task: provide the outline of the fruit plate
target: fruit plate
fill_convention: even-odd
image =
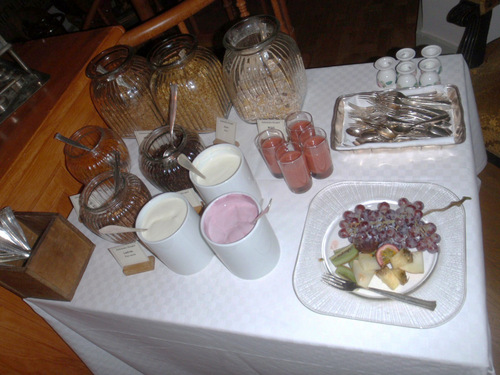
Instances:
[[[425,221],[434,222],[441,237],[439,254],[426,253],[424,259],[425,271],[423,275],[409,275],[410,281],[404,286],[398,287],[395,291],[424,299],[437,301],[437,308],[432,311],[415,306],[379,297],[366,291],[353,293],[339,290],[329,286],[321,281],[321,275],[325,272],[334,272],[334,267],[327,258],[333,254],[332,245],[336,248],[349,244],[346,239],[340,239],[338,235],[339,225],[343,213],[347,210],[351,210],[359,203],[370,208],[383,201],[394,204],[400,197],[405,197],[412,202],[418,200],[422,201],[425,206],[424,211],[445,206],[451,202],[459,199],[455,194],[440,185],[429,183],[377,182],[343,182],[330,185],[319,192],[313,199],[309,207],[293,277],[294,290],[299,300],[308,308],[318,313],[340,317],[414,328],[428,328],[440,325],[453,318],[462,307],[465,297],[465,212],[463,207],[453,207],[443,212],[434,212],[424,217]],[[375,275],[370,285],[389,290]]]

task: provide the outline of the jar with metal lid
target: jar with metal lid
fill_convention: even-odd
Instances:
[[[155,45],[147,57],[155,69],[151,81],[150,87],[155,101],[164,118],[168,118],[170,95],[170,84],[178,84],[178,93],[177,120],[183,127],[200,132],[210,132],[215,130],[217,117],[227,117],[231,107],[230,99],[222,80],[222,67],[220,62],[210,50],[199,45],[197,40],[193,35],[183,34],[170,37]]]
[[[124,244],[133,242],[137,240],[136,235],[132,233],[108,234],[100,234],[99,229],[108,225],[119,225],[132,228],[134,227],[136,218],[140,210],[151,198],[151,194],[143,182],[136,175],[129,173],[120,173],[118,182],[116,184],[113,170],[101,174],[92,179],[84,188],[79,198],[80,210],[80,221],[90,230],[95,234],[106,240],[117,243]]]
[[[133,47],[122,45],[117,45],[102,52],[92,59],[86,69],[86,75],[91,79],[90,92],[92,100],[96,109],[107,125],[122,137],[134,137],[134,131],[151,130],[163,125],[164,121],[155,104],[149,88],[150,79],[153,71],[145,58],[135,54]]]
[[[275,17],[267,15],[249,17],[240,21],[228,30],[224,36],[223,43],[226,50],[223,62],[223,79],[233,104],[240,118],[247,122],[254,123],[259,119],[284,119],[289,113],[301,110],[307,89],[307,81],[303,61],[297,45],[291,37],[281,32],[279,22]]]
[[[174,140],[171,136],[169,127],[165,126],[152,131],[148,137],[142,141],[140,148],[139,163],[141,172],[147,180],[160,190],[164,192],[170,191],[174,192],[187,189],[194,187],[189,177],[189,171],[179,165],[177,158],[179,154],[184,153],[191,162],[205,148],[199,136],[196,132],[175,124],[174,131]]]
[[[83,184],[87,184],[94,177],[106,171],[112,170],[116,151],[120,153],[120,169],[124,172],[129,172],[131,163],[130,157],[128,149],[123,140],[117,133],[110,129],[89,125],[78,130],[69,138],[89,148],[89,151],[65,144],[64,149],[65,159],[67,168],[74,178]]]

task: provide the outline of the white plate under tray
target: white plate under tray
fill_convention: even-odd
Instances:
[[[424,253],[424,267],[425,271],[423,275],[411,274],[407,285],[398,287],[395,291],[419,298],[437,301],[437,306],[434,311],[364,293],[342,291],[327,285],[321,281],[321,275],[325,272],[334,272],[334,268],[328,258],[333,255],[332,242],[337,248],[348,244],[347,240],[339,238],[338,234],[340,221],[345,210],[353,210],[357,204],[363,204],[367,207],[373,207],[384,200],[394,206],[400,198],[405,197],[411,201],[421,200],[424,204],[424,211],[445,206],[458,198],[455,194],[440,185],[429,183],[379,182],[340,182],[328,186],[319,192],[312,200],[309,208],[293,276],[294,289],[298,298],[306,307],[318,313],[339,317],[414,328],[428,328],[440,325],[453,318],[462,307],[466,291],[465,222],[465,211],[463,207],[453,207],[443,212],[434,212],[425,216],[425,220],[436,224],[437,230],[441,237],[439,254]],[[374,276],[375,287],[388,289]]]
[[[426,93],[434,91],[445,94],[450,100],[452,104],[449,111],[451,122],[452,135],[448,137],[441,137],[426,139],[397,142],[381,142],[367,143],[356,146],[354,143],[355,137],[347,134],[346,131],[352,121],[349,117],[349,113],[351,108],[347,103],[352,103],[362,107],[371,105],[361,96],[374,93],[372,92],[365,92],[340,96],[335,103],[334,113],[331,128],[331,148],[338,151],[355,151],[381,149],[415,147],[445,146],[458,144],[464,142],[466,136],[466,132],[460,95],[458,88],[453,85],[435,85],[423,87],[397,90],[406,95]]]

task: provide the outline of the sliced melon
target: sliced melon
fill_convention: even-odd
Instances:
[[[375,271],[375,273],[381,280],[385,284],[391,289],[393,290],[397,288],[400,284],[400,283],[393,270],[386,266],[379,270]]]
[[[377,261],[377,259],[370,253],[359,253],[358,258],[359,262],[364,270],[368,271],[371,270],[375,271],[381,268]]]
[[[404,248],[397,252],[391,259],[390,257],[390,262],[392,266],[393,269],[400,268],[401,268],[405,265],[412,262],[413,260],[412,252],[405,248]]]
[[[424,273],[424,267],[423,252],[421,251],[416,251],[412,253],[412,257],[413,261],[410,263],[404,264],[406,265],[399,267],[403,270],[409,273],[415,274]]]
[[[355,259],[352,263],[353,272],[357,283],[360,286],[366,288],[368,287],[374,274],[375,274],[375,270],[365,270],[358,259]]]

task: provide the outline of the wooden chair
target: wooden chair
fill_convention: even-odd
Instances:
[[[190,33],[185,21],[203,9],[217,0],[184,0],[172,8],[157,15],[152,16],[152,9],[148,0],[131,0],[140,17],[144,22],[130,30],[125,32],[119,43],[134,46],[138,46],[172,28],[177,26],[181,33]],[[281,24],[281,30],[294,38],[294,31],[291,23],[286,4],[286,0],[270,0],[274,14]],[[230,20],[248,17],[250,14],[248,10],[246,0],[223,0],[223,6]],[[95,0],[93,5],[97,4],[93,12],[97,12],[99,3],[106,0]]]

